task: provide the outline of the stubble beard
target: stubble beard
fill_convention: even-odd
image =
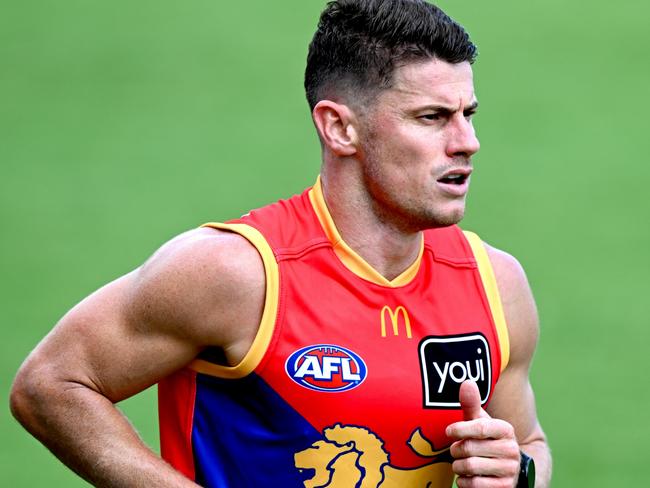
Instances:
[[[439,210],[429,205],[424,204],[422,205],[406,205],[402,207],[404,216],[404,220],[408,222],[410,228],[414,230],[421,231],[431,229],[447,227],[459,223],[464,216],[464,206],[458,210],[448,211]]]
[[[447,227],[459,223],[465,215],[465,197],[461,205],[454,205],[454,208],[447,210],[441,207],[449,202],[444,202],[437,209],[435,203],[428,201],[419,195],[409,198],[404,198],[404,193],[398,188],[387,187],[387,178],[382,174],[380,160],[373,145],[369,144],[365,152],[364,176],[366,188],[371,197],[373,210],[382,222],[394,227],[401,232],[410,233],[422,231],[428,229]]]

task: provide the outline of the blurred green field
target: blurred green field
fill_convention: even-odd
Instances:
[[[314,181],[319,165],[319,148],[301,87],[307,46],[324,1],[236,2],[185,1],[43,2],[4,2],[0,19],[0,294],[4,340],[0,346],[0,389],[5,397],[20,362],[66,310],[98,286],[134,268],[168,238],[205,221],[226,219],[299,191]],[[445,0],[438,3],[468,28],[481,52],[474,73],[481,109],[475,121],[483,148],[475,159],[476,170],[465,226],[478,232],[485,240],[516,255],[527,269],[541,312],[542,336],[532,375],[541,419],[550,439],[555,461],[554,487],[645,486],[650,399],[648,373],[650,237],[648,189],[650,170],[647,152],[650,67],[648,61],[650,6],[645,2],[526,1],[458,2]],[[63,487],[86,486],[16,424],[6,407],[0,410],[0,485],[16,487]],[[157,449],[156,393],[149,390],[122,405],[148,443]]]

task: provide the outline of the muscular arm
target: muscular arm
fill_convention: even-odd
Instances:
[[[539,336],[539,322],[536,307],[532,293],[523,269],[516,259],[506,253],[487,246],[488,254],[492,263],[503,304],[510,340],[510,359],[496,386],[493,396],[487,411],[491,416],[505,420],[513,426],[520,449],[533,458],[536,464],[536,487],[545,487],[549,485],[551,473],[551,457],[544,433],[537,418],[534,394],[529,381],[529,371]]]
[[[478,390],[475,385],[465,384],[461,386],[460,399],[466,421],[448,426],[448,435],[456,440],[451,449],[451,453],[456,459],[453,464],[454,470],[460,477],[457,481],[458,487],[515,487],[519,468],[519,448],[534,459],[537,473],[535,487],[542,488],[549,486],[551,471],[551,459],[545,436],[537,419],[534,396],[529,380],[529,371],[539,333],[536,307],[523,269],[513,257],[496,249],[486,246],[495,274],[502,301],[510,339],[510,360],[498,381],[486,411],[481,408]]]
[[[30,355],[18,372],[11,392],[11,408],[17,419],[66,464],[96,486],[197,486],[174,470],[146,447],[114,404],[146,388],[191,361],[204,346],[221,346],[229,363],[237,363],[244,355],[255,334],[262,310],[265,286],[263,264],[255,249],[242,237],[209,229],[199,229],[180,236],[163,247],[141,268],[103,287],[72,309]]]

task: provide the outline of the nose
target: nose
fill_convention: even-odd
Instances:
[[[447,146],[447,154],[449,157],[460,156],[470,157],[480,149],[480,143],[476,135],[471,119],[466,118],[461,114],[458,115],[450,126],[450,131]]]

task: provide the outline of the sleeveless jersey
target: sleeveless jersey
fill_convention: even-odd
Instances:
[[[159,410],[162,456],[177,469],[202,486],[217,487],[450,487],[453,481],[446,426],[463,419],[458,400],[459,384],[467,378],[477,382],[483,405],[487,404],[498,378],[508,359],[508,337],[495,280],[485,249],[476,235],[462,232],[457,226],[424,231],[418,259],[401,275],[389,282],[343,242],[328,212],[319,182],[301,195],[264,207],[230,223],[206,225],[242,234],[258,249],[265,267],[266,295],[261,323],[251,348],[239,365],[230,368],[214,363],[207,353],[159,383]]]

